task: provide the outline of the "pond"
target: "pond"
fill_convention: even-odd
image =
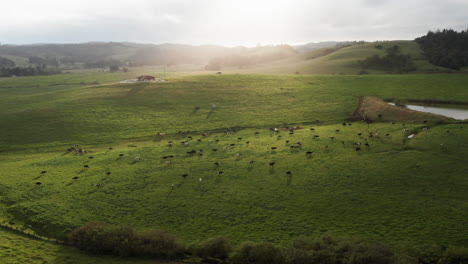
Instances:
[[[456,108],[450,108],[454,106],[452,105],[433,105],[429,106],[417,105],[406,105],[406,108],[417,111],[431,113],[453,118],[459,120],[463,120],[468,119],[468,109]],[[388,103],[391,105],[396,105],[393,103]]]

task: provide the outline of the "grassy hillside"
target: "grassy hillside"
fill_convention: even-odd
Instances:
[[[286,123],[307,123],[318,119],[328,123],[336,123],[351,117],[360,96],[392,97],[422,99],[463,100],[468,95],[464,86],[468,77],[464,75],[445,75],[429,76],[425,75],[399,76],[280,76],[254,75],[224,75],[181,77],[176,77],[164,83],[152,83],[81,86],[76,84],[80,79],[80,75],[71,74],[54,77],[7,79],[0,85],[0,99],[2,114],[0,118],[0,126],[9,128],[0,131],[1,149],[14,149],[26,147],[31,144],[54,145],[72,144],[76,142],[89,143],[111,142],[120,139],[157,135],[158,132],[173,133],[180,131],[204,131],[215,129],[238,127],[268,127]],[[103,74],[98,80],[112,81],[120,78],[124,79],[132,74]],[[82,75],[81,80],[88,82],[96,80],[95,76]],[[76,85],[48,85],[70,82]],[[217,109],[211,110],[211,104],[215,104]],[[194,106],[200,106],[200,110],[194,111]],[[22,88],[10,88],[17,84]],[[35,82],[41,86],[31,87]]]
[[[330,234],[340,237],[354,237],[382,241],[399,246],[439,243],[448,244],[467,244],[467,169],[464,158],[467,154],[468,133],[464,124],[432,122],[363,123],[346,121],[357,107],[359,96],[365,96],[468,101],[465,85],[468,79],[467,75],[319,76],[223,75],[173,77],[166,83],[95,85],[47,85],[52,83],[77,82],[77,75],[64,75],[53,77],[6,79],[0,86],[0,122],[1,132],[0,210],[3,220],[47,236],[61,236],[72,228],[90,221],[100,221],[133,226],[139,229],[164,229],[187,241],[192,241],[220,235],[227,236],[238,242],[248,240],[284,243],[297,236]],[[87,154],[66,150],[77,143]],[[284,123],[301,127],[292,134],[284,127]],[[117,81],[116,76],[103,74],[100,78]],[[280,132],[269,132],[272,127],[278,127]]]
[[[317,53],[324,50],[314,51],[297,55],[297,56],[259,67],[242,70],[238,72],[260,73],[273,74],[293,74],[296,72],[303,74],[357,74],[360,70],[357,62],[373,55],[385,56],[385,49],[392,46],[397,45],[401,48],[401,53],[410,55],[413,59],[416,65],[416,69],[415,73],[444,72],[449,72],[451,70],[436,66],[431,64],[423,57],[422,52],[417,43],[413,41],[387,41],[383,42],[374,42],[361,45],[356,45],[339,49],[327,55],[315,58]],[[371,74],[385,74],[385,71],[373,70],[371,69],[367,71]],[[375,48],[376,45],[382,45],[383,49],[380,50]]]

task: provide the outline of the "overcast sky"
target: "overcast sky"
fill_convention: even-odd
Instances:
[[[380,40],[413,39],[424,34],[429,30],[452,28],[457,30],[468,29],[468,0],[268,0],[70,0],[13,0],[1,2],[0,29],[0,43],[7,44],[49,43],[78,43],[94,41],[124,41],[144,43],[167,43],[237,45],[275,44],[284,43],[293,44],[337,40]]]

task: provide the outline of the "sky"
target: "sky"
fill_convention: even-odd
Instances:
[[[367,41],[412,39],[425,34],[430,30],[449,28],[460,30],[468,29],[468,0],[278,0],[78,0],[16,0],[2,2],[0,20],[0,44],[60,43],[79,43],[97,41],[133,42],[158,44],[163,43],[174,43],[200,45],[209,44],[231,46],[243,45],[248,46],[275,44],[301,44],[310,42],[363,40]]]

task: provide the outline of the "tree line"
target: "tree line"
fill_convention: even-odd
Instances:
[[[386,55],[384,56],[374,55],[367,58],[358,62],[361,67],[363,71],[370,68],[389,71],[399,73],[408,72],[416,70],[416,67],[410,55],[401,53],[401,49],[397,44],[386,49]],[[383,45],[376,45],[375,48],[381,50],[383,49]]]
[[[0,69],[0,77],[6,77],[25,76],[31,76],[48,75],[52,75],[61,73],[61,71],[55,68],[48,68],[44,65],[40,66],[32,67],[14,67],[10,68],[2,67]]]
[[[451,29],[443,29],[445,30],[430,31],[424,36],[414,39],[419,44],[425,55],[432,64],[456,70],[459,70],[464,67],[468,67],[468,29],[460,32],[455,31]]]

